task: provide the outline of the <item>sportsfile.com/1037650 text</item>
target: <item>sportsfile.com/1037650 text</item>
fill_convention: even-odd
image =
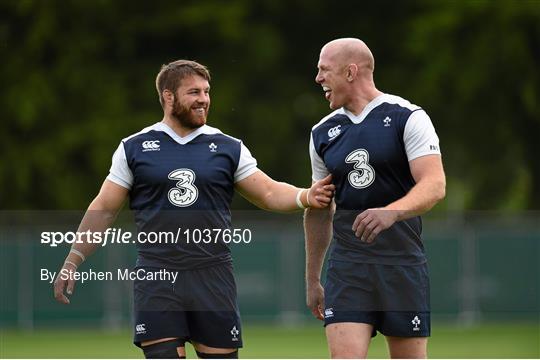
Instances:
[[[178,228],[176,232],[170,231],[148,232],[137,232],[135,236],[132,232],[123,230],[119,228],[109,228],[102,232],[90,231],[75,232],[45,231],[41,232],[40,242],[51,247],[56,247],[62,244],[85,243],[99,244],[103,247],[109,244],[176,244],[180,243],[207,244],[217,243],[234,244],[249,244],[252,240],[252,233],[250,229],[243,229],[239,228],[229,229],[186,229]]]

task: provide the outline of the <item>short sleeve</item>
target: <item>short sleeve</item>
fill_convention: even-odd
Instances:
[[[238,182],[246,178],[254,173],[258,171],[256,158],[254,158],[247,147],[241,142],[241,146],[240,157],[239,161],[238,166],[234,174],[234,183]]]
[[[122,141],[113,155],[112,160],[112,164],[107,179],[127,189],[131,189],[133,182],[133,175],[127,163],[127,161],[123,142]]]
[[[329,175],[329,172],[324,163],[322,159],[316,151],[314,146],[313,135],[311,134],[309,146],[309,151],[311,163],[312,171],[312,180],[317,181],[322,179]]]
[[[407,121],[404,130],[403,138],[408,161],[415,159],[422,156],[436,154],[441,154],[439,146],[439,140],[431,120],[425,111],[421,110],[417,110],[412,113]]]

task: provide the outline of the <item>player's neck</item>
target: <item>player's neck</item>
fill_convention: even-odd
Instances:
[[[177,121],[169,116],[165,115],[163,116],[162,122],[172,129],[175,133],[181,137],[185,137],[187,136],[198,129],[199,128],[188,128],[183,126]]]
[[[346,109],[352,113],[357,116],[361,114],[365,107],[372,101],[379,96],[384,93],[374,87],[373,88],[360,92],[357,96],[352,99],[350,103],[345,106]]]

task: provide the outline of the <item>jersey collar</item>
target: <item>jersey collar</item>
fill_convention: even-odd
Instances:
[[[344,108],[342,108],[343,113],[348,116],[351,121],[355,124],[360,124],[367,116],[372,110],[381,104],[387,99],[388,95],[383,93],[375,98],[370,102],[366,105],[362,112],[358,115],[355,115],[351,112]]]
[[[214,134],[220,131],[207,125],[203,125],[186,136],[182,137],[178,134],[166,124],[162,122],[159,122],[154,125],[155,130],[164,132],[170,136],[174,141],[182,145],[184,145],[188,143],[200,135],[205,134]]]

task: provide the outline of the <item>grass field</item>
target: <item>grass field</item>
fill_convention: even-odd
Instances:
[[[131,344],[131,334],[127,332],[109,332],[99,329],[73,329],[69,330],[43,329],[32,333],[9,330],[0,330],[0,358],[142,358],[141,351]],[[435,324],[429,346],[429,356],[433,358],[540,358],[540,326],[536,324],[501,324],[467,328]],[[243,335],[245,348],[240,351],[241,358],[324,358],[328,357],[323,327],[284,328],[273,325],[269,326],[256,326],[245,326]],[[383,336],[378,335],[373,341],[370,349],[369,358],[384,358],[388,357]],[[188,344],[188,357],[196,357]]]

